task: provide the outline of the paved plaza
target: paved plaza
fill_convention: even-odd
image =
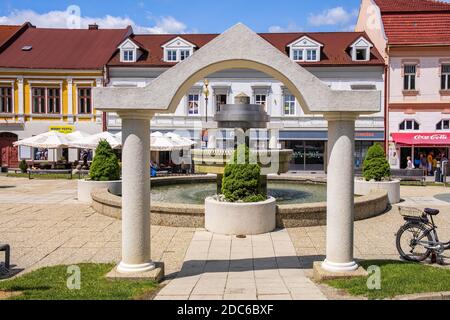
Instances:
[[[159,227],[155,225],[152,229],[152,259],[165,262],[167,280],[156,299],[323,299],[330,295],[323,287],[315,285],[310,279],[312,262],[324,259],[326,226],[278,230],[269,234],[242,238],[214,235],[202,229]],[[10,244],[12,248],[12,262],[16,271],[27,272],[45,266],[86,262],[117,263],[121,256],[121,221],[97,214],[87,205],[78,203],[76,199],[76,181],[58,180],[47,181],[0,177],[0,242]],[[359,259],[399,259],[395,246],[395,233],[403,222],[396,205],[389,212],[377,217],[355,223],[355,256]],[[442,240],[450,239],[450,203],[436,199],[436,195],[450,193],[449,188],[430,186],[426,187],[402,187],[402,197],[404,201],[400,205],[420,208],[433,207],[440,209],[441,213],[436,219]]]

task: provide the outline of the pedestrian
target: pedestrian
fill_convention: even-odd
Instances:
[[[407,158],[407,169],[410,170],[414,169],[413,163],[411,158],[409,155]]]
[[[433,161],[434,159],[433,154],[434,153],[430,152],[427,157],[427,167],[428,175],[432,176],[433,174]]]

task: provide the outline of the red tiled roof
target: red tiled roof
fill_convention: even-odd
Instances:
[[[18,31],[21,29],[21,26],[15,25],[0,25],[0,46],[1,46],[8,40]]]
[[[450,12],[448,13],[411,14],[396,14],[382,15],[384,27],[390,45],[394,45],[405,44],[409,45],[428,44],[450,44]]]
[[[0,67],[11,68],[44,69],[76,69],[80,70],[95,69],[101,69],[109,60],[119,44],[131,34],[131,29],[111,29],[89,30],[79,30],[40,28],[29,28],[8,47],[0,54]],[[21,50],[25,46],[32,46],[32,50],[28,51]]]
[[[377,5],[380,9],[382,13],[417,12],[423,12],[450,11],[450,3],[434,0],[374,0]]]
[[[319,62],[301,62],[300,64],[306,66],[316,66],[338,65],[342,66],[349,65],[383,65],[383,59],[377,50],[374,47],[371,52],[371,61],[353,61],[348,50],[350,45],[363,35],[369,41],[369,37],[364,33],[358,32],[326,32],[324,33],[263,33],[259,35],[284,53],[288,53],[288,45],[306,35],[307,36],[323,45],[321,59]],[[107,65],[111,66],[132,66],[169,67],[175,64],[163,61],[163,50],[162,46],[171,40],[179,36],[200,48],[219,35],[217,34],[189,34],[175,35],[135,35],[131,37],[137,43],[141,44],[145,52],[136,63],[126,63],[120,62],[120,56],[118,51]]]
[[[450,44],[450,3],[431,0],[373,0],[380,8],[385,31],[390,45],[415,45],[438,44]]]

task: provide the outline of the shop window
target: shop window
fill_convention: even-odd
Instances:
[[[402,122],[401,122],[399,126],[399,130],[402,131],[416,131],[420,129],[420,126],[418,122],[414,120],[406,120]]]
[[[441,120],[436,126],[436,130],[450,130],[450,120],[446,119],[445,120]]]

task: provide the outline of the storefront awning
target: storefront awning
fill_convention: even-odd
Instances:
[[[392,133],[391,136],[393,140],[396,144],[412,146],[425,146],[446,145],[450,145],[450,133],[419,133],[413,132],[415,133]]]

